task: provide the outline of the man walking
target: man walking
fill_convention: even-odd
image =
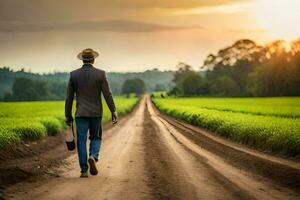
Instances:
[[[117,123],[117,115],[114,102],[108,83],[106,76],[105,71],[98,69],[93,66],[95,58],[100,55],[92,49],[84,49],[77,57],[84,62],[82,67],[71,72],[67,91],[67,95],[65,103],[65,111],[66,123],[70,126],[72,122],[73,124],[72,109],[74,94],[76,95],[76,110],[75,117],[77,132],[77,145],[80,168],[81,168],[81,173],[80,177],[84,178],[88,176],[88,170],[90,166],[90,175],[98,175],[96,164],[98,160],[101,143],[102,135],[101,121],[103,112],[101,94],[102,93],[111,112],[112,122],[113,124]],[[86,146],[87,140],[87,132],[89,131],[90,146],[89,149],[89,159],[87,156],[87,150]]]

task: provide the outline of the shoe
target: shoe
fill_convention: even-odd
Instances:
[[[88,178],[88,173],[86,172],[81,172],[80,178]]]
[[[95,159],[92,157],[91,156],[88,160],[90,168],[90,174],[93,175],[97,175],[98,173],[98,171],[96,165]]]

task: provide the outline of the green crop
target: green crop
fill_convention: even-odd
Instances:
[[[218,133],[226,137],[238,142],[254,146],[266,150],[270,150],[274,152],[280,152],[294,156],[300,154],[300,98],[282,98],[277,98],[169,98],[165,99],[159,98],[154,98],[154,102],[159,109],[165,113],[193,124]]]
[[[64,101],[40,101],[38,102],[18,102],[0,103],[0,149],[8,146],[13,145],[25,140],[34,140],[42,138],[48,135],[55,135],[65,128],[64,115]],[[115,102],[119,116],[123,115],[130,111],[137,102],[137,98],[116,97]],[[103,101],[103,122],[107,122],[110,118],[110,114],[109,110]],[[75,111],[75,102],[72,110]]]

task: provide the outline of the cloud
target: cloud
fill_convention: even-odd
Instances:
[[[65,22],[41,22],[37,23],[15,22],[0,22],[0,32],[32,32],[55,31],[103,31],[124,32],[155,32],[164,31],[181,30],[194,29],[203,30],[204,28],[200,26],[173,26],[153,23],[149,23],[137,21],[129,20],[104,20],[100,21],[87,21]]]
[[[228,4],[212,6],[199,7],[195,7],[187,9],[184,9],[178,10],[172,13],[174,15],[192,15],[203,14],[222,13],[234,13],[243,12],[250,9],[248,8],[252,5],[248,3],[234,3],[232,4]]]
[[[62,20],[89,20],[98,19],[105,20],[113,18],[130,19],[137,19],[137,17],[146,15],[155,17],[166,14],[171,11],[198,8],[208,9],[206,7],[215,7],[255,1],[253,0],[84,0],[17,0],[0,0],[0,20],[17,21],[44,21],[55,20],[53,21]],[[157,10],[163,11],[158,14]]]
[[[135,8],[183,8],[204,7],[212,7],[216,6],[232,4],[237,3],[251,2],[254,0],[151,0],[153,1],[145,0],[131,0],[123,1],[111,0],[110,3],[111,4],[115,6],[121,6]]]
[[[266,29],[223,29],[224,32],[232,33],[241,34],[248,34],[255,33],[260,34],[268,32]]]

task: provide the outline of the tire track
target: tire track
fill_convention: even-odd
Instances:
[[[159,141],[164,142],[164,147],[162,151],[166,152],[167,150],[172,156],[172,158],[176,160],[175,164],[177,165],[178,174],[180,175],[184,174],[185,176],[181,178],[185,183],[189,183],[189,190],[193,190],[196,194],[193,196],[186,196],[190,193],[187,191],[183,191],[179,194],[184,197],[179,199],[255,199],[239,187],[233,184],[227,179],[220,175],[207,164],[207,159],[200,156],[191,151],[174,136],[159,120],[153,111],[151,102],[147,101],[148,112],[151,116],[151,120],[154,127],[156,127],[156,133],[158,137]],[[171,182],[170,184],[173,185],[177,183]],[[171,167],[175,168],[173,164]]]
[[[175,129],[183,135],[188,138],[196,144],[217,155],[220,156],[233,166],[246,171],[251,171],[258,179],[261,178],[269,179],[275,182],[282,187],[287,187],[291,189],[300,194],[300,169],[296,162],[284,160],[280,158],[275,158],[269,155],[256,155],[260,152],[255,152],[255,154],[250,154],[245,151],[241,151],[225,144],[213,140],[209,138],[202,134],[205,130],[187,125],[180,121],[175,120],[163,115],[160,115],[165,121],[175,127]],[[268,159],[269,156],[272,159]]]
[[[177,166],[176,159],[169,151],[165,143],[160,139],[158,127],[155,125],[151,119],[149,112],[145,108],[144,127],[144,132],[143,136],[145,156],[146,171],[148,178],[148,185],[152,192],[153,198],[159,200],[167,200],[192,199],[196,199],[196,193],[193,189],[192,185],[185,181],[185,179],[182,175],[179,167]]]
[[[299,195],[291,190],[285,187],[281,187],[276,184],[272,181],[264,179],[257,179],[256,174],[251,171],[243,170],[232,165],[224,160],[224,158],[209,151],[196,144],[189,138],[182,134],[182,131],[177,130],[174,126],[162,118],[158,116],[154,110],[153,105],[149,97],[147,102],[149,111],[154,122],[161,128],[160,133],[168,136],[169,144],[172,145],[172,140],[184,147],[187,152],[192,155],[198,159],[198,165],[206,165],[208,170],[208,174],[214,174],[214,180],[232,192],[237,191],[236,194],[241,195],[241,199],[295,199],[299,198]],[[197,171],[199,172],[194,172],[194,174],[201,173],[201,171]],[[217,144],[214,148],[218,148]],[[237,197],[235,194],[233,197]]]

